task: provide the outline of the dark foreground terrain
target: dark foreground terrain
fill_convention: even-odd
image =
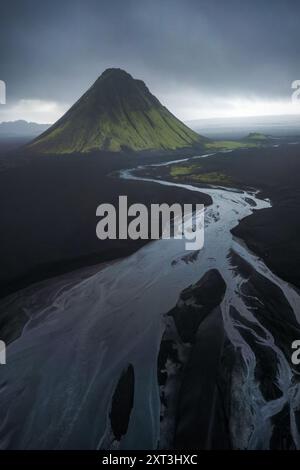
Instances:
[[[246,218],[233,230],[233,234],[245,241],[250,248],[266,262],[268,266],[282,278],[300,288],[300,273],[299,269],[300,257],[300,245],[299,241],[300,225],[300,188],[299,184],[300,164],[300,144],[284,144],[274,147],[254,149],[237,150],[230,153],[219,153],[212,157],[180,163],[173,166],[173,178],[170,173],[170,169],[162,167],[154,170],[153,175],[179,182],[190,182],[200,185],[211,184],[239,188],[254,188],[259,190],[261,197],[271,199],[272,208],[258,211]],[[189,165],[196,166],[189,172],[192,174],[185,174]]]
[[[8,152],[7,146],[3,144],[0,154],[0,196],[1,230],[0,253],[1,264],[0,271],[0,296],[5,296],[34,282],[82,267],[126,256],[142,246],[147,241],[115,240],[99,241],[96,236],[96,225],[99,220],[96,216],[96,209],[100,203],[111,203],[118,207],[118,195],[128,195],[128,205],[136,202],[145,204],[166,202],[199,203],[210,204],[209,196],[191,193],[181,189],[162,187],[151,183],[124,181],[110,175],[121,168],[134,167],[143,162],[149,161],[149,157],[131,157],[107,155],[75,156],[77,155],[39,157],[31,158],[15,151]],[[151,157],[154,162],[159,157]]]
[[[250,192],[185,186],[185,190],[194,194],[206,192],[213,200],[206,212],[206,235],[204,249],[186,253],[185,240],[158,240],[143,247],[128,257],[47,280],[15,293],[0,302],[3,324],[1,335],[9,345],[6,365],[1,371],[0,446],[4,449],[300,449],[299,416],[300,398],[299,371],[291,360],[292,342],[299,337],[299,313],[300,297],[294,289],[270,272],[263,262],[252,254],[232,236],[231,229],[255,209],[262,210],[270,205]]]
[[[242,151],[236,159],[234,154],[216,158],[216,164],[241,183],[260,189],[262,197],[271,199],[272,208],[256,212],[251,216],[243,220],[238,227],[232,232],[243,239],[254,252],[264,259],[268,266],[282,278],[300,288],[300,273],[299,269],[300,259],[300,245],[299,241],[300,225],[300,187],[299,183],[300,165],[300,145],[284,145],[276,148],[268,148],[257,151]]]
[[[300,449],[300,397],[299,368],[291,361],[292,342],[300,337],[299,320],[300,297],[297,291],[274,274],[285,268],[286,278],[298,285],[296,267],[299,260],[296,226],[299,197],[297,190],[298,147],[284,145],[279,148],[247,150],[193,160],[192,174],[187,162],[176,162],[167,167],[158,166],[139,170],[160,178],[192,184],[181,188],[150,182],[120,179],[111,172],[149,162],[145,157],[131,158],[67,157],[18,159],[16,154],[2,169],[2,219],[5,229],[1,246],[3,286],[5,291],[84,265],[99,264],[41,281],[0,301],[0,335],[8,344],[7,365],[1,371],[0,448],[8,449]],[[118,194],[127,194],[130,202],[213,202],[206,212],[204,249],[185,253],[184,240],[158,240],[141,248],[139,243],[99,242],[95,235],[95,209],[100,202],[117,202]],[[275,267],[273,272],[232,235],[232,231],[241,237]],[[228,186],[248,187],[248,191],[208,188],[212,180]],[[262,197],[271,197],[273,206],[258,197],[249,187],[260,189]],[[105,262],[135,251],[132,255],[109,263]],[[266,256],[277,243],[280,249]],[[125,173],[129,177],[137,173],[133,170]]]

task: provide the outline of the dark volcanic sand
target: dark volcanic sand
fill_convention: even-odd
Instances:
[[[263,258],[267,265],[282,278],[300,288],[300,245],[299,241],[300,227],[300,187],[299,183],[300,167],[300,145],[285,145],[278,147],[236,152],[215,158],[215,164],[240,183],[260,189],[262,197],[271,199],[272,208],[255,212],[252,216],[245,218],[233,231],[234,235],[242,238],[253,251]]]
[[[282,278],[300,288],[300,245],[299,241],[300,227],[300,186],[299,182],[300,168],[300,145],[281,144],[279,147],[239,150],[229,153],[220,153],[212,157],[191,161],[194,165],[198,162],[204,172],[222,172],[231,178],[232,186],[244,188],[250,187],[260,190],[262,198],[270,198],[273,208],[257,211],[252,215],[242,220],[238,227],[233,230],[233,234],[243,239],[251,250],[263,258],[272,271]],[[159,173],[163,178],[167,178],[168,172],[167,168],[162,167],[155,170],[154,174],[155,178]],[[188,183],[188,176],[183,181]],[[189,165],[189,162],[182,165]]]
[[[272,417],[270,447],[278,449],[294,449],[295,443],[290,424],[294,416],[293,387],[286,391],[285,377],[289,377],[290,343],[299,336],[298,324],[292,308],[283,292],[233,251],[229,273],[233,270],[232,280],[241,276],[241,280],[232,286],[227,280],[226,269],[222,275],[212,268],[199,281],[182,290],[176,305],[164,314],[165,325],[158,356],[158,379],[161,404],[161,440],[158,446],[163,449],[219,449],[242,448],[267,448],[267,440],[261,427],[260,410],[267,407]],[[95,241],[95,208],[101,201],[115,201],[119,194],[128,194],[131,202],[186,201],[199,202],[197,194],[149,183],[120,180],[109,177],[108,173],[121,167],[136,166],[137,162],[132,159],[125,162],[115,159],[103,160],[75,156],[62,158],[49,158],[8,169],[0,175],[4,185],[2,203],[5,226],[11,229],[1,246],[2,256],[7,263],[14,258],[16,271],[35,266],[40,277],[58,269],[54,262],[56,255],[60,261],[64,252],[67,256],[62,269],[70,269],[71,262],[86,264],[86,259],[72,258],[85,250],[91,250]],[[288,219],[279,232],[280,220],[275,212],[290,205],[292,215],[297,216],[297,149],[285,146],[281,148],[238,152],[200,161],[207,171],[221,171],[226,173],[241,187],[250,186],[260,188],[263,195],[272,198],[274,208],[250,216],[247,221],[244,239],[251,245],[251,229],[256,251],[269,249],[278,233],[283,237],[292,259],[297,252],[287,240],[292,233],[293,219]],[[110,448],[127,433],[136,394],[135,379],[138,368],[125,354],[127,364],[114,380],[115,384],[108,415],[109,421],[107,440],[102,442],[103,448]],[[70,289],[76,279],[69,274],[54,293],[51,287],[52,280],[45,282],[33,297],[28,293],[18,292],[8,307],[1,318],[8,341],[13,341],[21,331],[26,319],[27,304],[31,313],[40,312],[41,303],[55,306],[57,292]],[[139,246],[135,243],[116,246],[100,243],[95,257],[98,261],[132,251]],[[255,354],[256,362],[253,375],[240,354],[242,341]],[[229,303],[229,317],[236,320],[229,325],[223,321],[223,299],[227,307],[233,292],[239,296],[241,303]],[[261,230],[268,235],[264,246],[261,235],[250,226],[260,213],[273,215],[261,218]],[[40,271],[38,254],[49,260],[49,271]],[[236,343],[229,341],[228,331],[234,328],[242,334]],[[74,335],[74,317],[73,311],[63,337],[70,327]],[[276,413],[276,400],[282,396],[285,404]],[[253,429],[254,441],[245,439],[247,429]],[[14,385],[15,379],[12,373],[12,384],[3,383],[3,390]],[[244,394],[243,376],[250,380]],[[97,404],[102,393],[94,393]],[[276,168],[273,179],[269,168]],[[12,258],[13,250],[17,250],[18,257]],[[42,330],[42,348],[46,330]],[[38,330],[43,322],[37,318]],[[17,418],[22,405],[15,410]],[[80,361],[84,368],[88,361]],[[22,395],[21,403],[28,403]],[[100,317],[100,330],[104,324]],[[19,425],[15,432],[21,434]],[[118,351],[123,356],[124,348]],[[29,279],[27,270],[25,282]],[[89,421],[92,415],[87,413]]]
[[[210,198],[204,195],[199,199],[199,195],[180,189],[165,187],[151,183],[119,180],[107,175],[116,170],[162,160],[158,157],[139,157],[93,156],[37,157],[24,164],[22,155],[12,154],[1,159],[0,184],[1,236],[0,251],[1,257],[0,280],[0,295],[4,296],[36,281],[84,266],[126,256],[142,246],[146,241],[99,241],[95,234],[97,219],[95,215],[96,207],[103,202],[117,203],[119,194],[128,194],[128,203],[139,202],[147,204],[154,202],[210,203]],[[262,210],[245,219],[234,230],[234,234],[242,238],[252,250],[264,259],[271,269],[281,277],[300,287],[300,272],[298,268],[300,257],[300,245],[298,241],[300,230],[299,210],[300,200],[299,174],[300,170],[300,145],[284,145],[277,147],[234,151],[199,160],[204,171],[220,171],[230,176],[237,186],[249,186],[261,190],[262,197],[269,197],[274,205],[271,209]],[[162,166],[158,171],[165,177],[166,170]],[[17,164],[18,159],[22,160],[22,165]],[[168,160],[171,156],[165,156],[163,160]]]
[[[135,157],[107,155],[81,156],[76,155],[27,158],[23,154],[9,153],[4,150],[0,154],[0,204],[1,224],[0,257],[1,261],[0,272],[0,296],[5,296],[34,282],[85,266],[95,264],[125,256],[140,248],[147,241],[115,240],[99,241],[96,236],[96,225],[99,219],[96,215],[96,209],[99,204],[106,202],[118,206],[118,195],[128,195],[128,205],[135,202],[147,204],[153,203],[199,203],[210,204],[210,197],[184,190],[165,187],[150,183],[121,180],[108,174],[122,168],[135,167],[141,163],[168,160],[173,157],[139,156]]]

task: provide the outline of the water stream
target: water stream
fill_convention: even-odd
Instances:
[[[293,381],[293,373],[289,361],[277,345],[271,333],[259,322],[240,292],[245,279],[233,267],[231,253],[235,252],[256,271],[280,288],[299,321],[300,301],[297,291],[271,272],[263,262],[232,236],[231,229],[254,211],[270,207],[270,201],[260,199],[255,192],[232,190],[217,188],[201,188],[191,185],[139,177],[131,170],[125,170],[120,177],[150,181],[162,185],[175,186],[210,195],[213,202],[205,211],[205,243],[195,262],[188,263],[183,260],[186,255],[184,239],[159,240],[151,242],[129,257],[99,268],[99,271],[83,280],[76,280],[71,272],[69,279],[53,281],[45,297],[37,290],[30,295],[34,309],[25,311],[29,318],[20,337],[9,346],[7,352],[7,365],[0,370],[0,449],[93,449],[106,447],[111,437],[109,414],[112,396],[121,374],[129,365],[133,364],[135,381],[134,404],[127,432],[119,444],[120,448],[155,449],[160,438],[160,399],[157,378],[157,358],[165,325],[164,314],[174,307],[182,290],[196,282],[210,269],[217,268],[226,282],[227,290],[221,306],[225,330],[229,340],[240,353],[244,364],[240,385],[240,400],[245,403],[242,416],[232,416],[231,429],[234,448],[269,448],[273,429],[272,418],[288,404],[290,411],[292,437],[296,447],[300,448],[300,437],[295,415],[300,403],[300,389]],[[275,353],[277,360],[277,385],[282,393],[280,397],[269,401],[265,399],[255,377],[256,355],[251,346],[242,335],[237,321],[232,318],[231,307],[235,307],[243,317],[259,327],[252,330],[257,340]],[[248,424],[241,432],[240,420]],[[14,297],[9,308],[14,311]],[[20,297],[16,295],[15,302],[20,302]]]

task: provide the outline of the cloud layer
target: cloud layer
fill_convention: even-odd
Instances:
[[[0,31],[0,78],[7,82],[7,100],[11,115],[29,103],[37,103],[37,114],[41,115],[42,109],[49,105],[49,112],[44,114],[46,121],[52,120],[85,91],[105,68],[115,66],[124,68],[133,75],[144,80],[155,94],[180,117],[185,119],[226,113],[226,108],[236,114],[256,107],[260,113],[265,105],[270,107],[270,113],[281,109],[293,112],[294,108],[290,108],[291,82],[300,78],[299,54],[300,44],[299,16],[300,12],[300,2],[293,0],[242,0],[151,0],[53,0],[49,2],[34,0],[16,0],[1,5]],[[0,107],[0,121],[5,115],[5,109]]]

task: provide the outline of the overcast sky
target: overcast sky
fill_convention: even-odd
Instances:
[[[300,0],[108,0],[1,0],[0,15],[0,80],[5,80],[7,87],[7,105],[0,105],[0,121],[22,118],[39,122],[53,122],[84,92],[107,67],[122,67],[137,78],[143,79],[154,94],[180,118],[186,120],[206,117],[295,113],[297,109],[291,103],[291,82],[300,78]]]

